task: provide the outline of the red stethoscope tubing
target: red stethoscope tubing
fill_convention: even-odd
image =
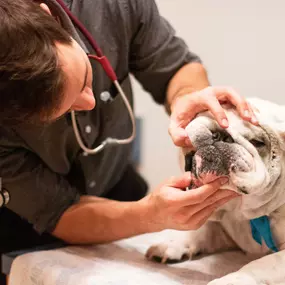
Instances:
[[[61,0],[56,0],[58,4],[59,4],[69,17],[73,23],[82,33],[86,38],[96,53],[96,55],[88,55],[88,57],[94,59],[99,62],[102,66],[107,75],[112,81],[112,82],[117,81],[117,77],[115,72],[106,56],[105,56],[95,40],[90,33],[84,26],[71,12],[66,6],[64,2]]]

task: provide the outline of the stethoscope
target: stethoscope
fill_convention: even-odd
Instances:
[[[107,75],[111,80],[115,86],[118,92],[122,98],[128,111],[131,120],[132,126],[132,133],[129,138],[123,139],[118,139],[109,137],[105,139],[102,143],[95,148],[91,149],[85,146],[81,138],[81,137],[76,120],[76,116],[74,111],[71,111],[71,116],[72,124],[77,142],[85,153],[90,154],[96,154],[104,149],[107,145],[116,145],[129,144],[134,140],[136,132],[136,128],[134,115],[132,109],[128,100],[124,92],[119,83],[116,75],[108,59],[106,58],[88,30],[84,26],[71,12],[66,6],[62,0],[56,0],[58,4],[62,7],[68,16],[75,26],[77,26],[82,33],[86,38],[97,55],[88,55],[89,59],[93,59],[97,61],[102,67]]]

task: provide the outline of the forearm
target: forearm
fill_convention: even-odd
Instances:
[[[175,99],[180,96],[191,93],[195,91],[202,90],[210,85],[206,71],[202,64],[198,63],[189,63],[181,68],[174,76],[171,80],[168,86],[167,93],[167,98],[166,103],[167,109],[170,114],[171,111],[171,106]]]
[[[117,240],[148,232],[151,230],[148,227],[146,216],[147,209],[142,201],[134,202],[119,202],[106,199],[87,196],[83,196],[78,204],[72,206],[65,212],[59,221],[53,233],[53,235],[71,244],[90,244],[103,243]]]

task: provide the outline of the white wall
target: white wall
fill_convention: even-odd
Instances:
[[[232,86],[244,96],[257,96],[285,104],[285,73],[284,69],[285,63],[285,0],[279,0],[269,1],[263,0],[156,0],[162,15],[170,21],[179,35],[184,38],[191,50],[196,52],[202,59],[209,73],[211,83],[215,85],[227,85]],[[135,83],[136,110],[138,115],[142,116],[144,120],[144,125],[142,157],[142,172],[153,187],[167,177],[180,172],[177,163],[177,151],[173,146],[167,133],[168,119],[163,109],[155,105],[146,93],[142,91],[139,85]]]

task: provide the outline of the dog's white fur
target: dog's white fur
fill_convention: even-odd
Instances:
[[[269,285],[285,284],[285,162],[285,107],[256,98],[247,100],[259,111],[255,112],[261,127],[254,126],[241,120],[235,111],[230,108],[226,110],[230,125],[227,131],[234,139],[237,144],[243,146],[252,157],[247,159],[247,164],[249,168],[247,172],[235,173],[230,174],[230,183],[223,188],[231,189],[238,192],[237,186],[247,187],[249,194],[233,200],[215,212],[206,224],[196,231],[185,232],[181,231],[173,231],[165,242],[151,247],[147,253],[148,257],[159,256],[164,262],[168,259],[180,260],[185,254],[190,257],[200,252],[208,254],[223,250],[238,248],[247,253],[258,255],[258,259],[243,267],[238,271],[212,281],[209,285]],[[265,244],[260,245],[254,241],[248,220],[268,214],[270,220],[273,236],[279,249],[279,253],[272,253]],[[206,112],[201,114],[185,129],[195,137],[195,127],[201,134],[201,128],[205,128],[205,132],[214,127],[218,127],[210,114]],[[262,158],[257,150],[248,141],[265,131],[272,146],[270,152],[274,151],[274,161],[270,153],[263,154]]]

